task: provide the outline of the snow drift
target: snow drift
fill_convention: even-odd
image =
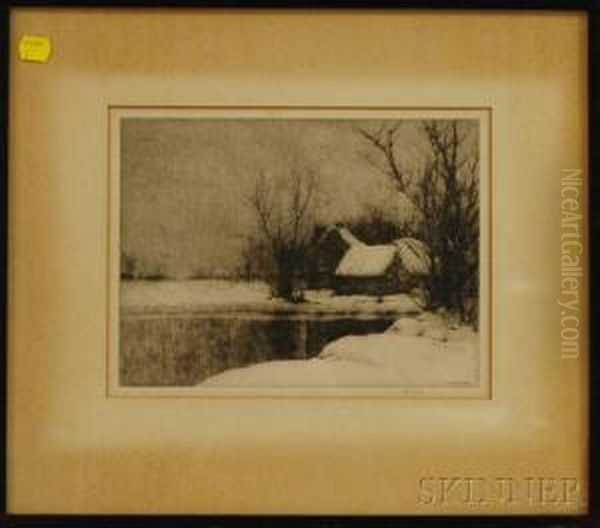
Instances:
[[[203,381],[202,386],[273,387],[310,387],[387,386],[407,388],[414,387],[471,386],[477,382],[478,362],[478,334],[468,327],[450,324],[442,318],[434,316],[417,318],[401,318],[384,333],[361,336],[346,336],[328,344],[316,358],[305,360],[272,361],[244,368],[232,369]]]

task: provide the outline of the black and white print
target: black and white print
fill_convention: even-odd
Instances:
[[[481,332],[482,146],[481,121],[475,117],[277,117],[146,116],[124,115],[119,121],[119,295],[118,382],[120,387],[247,387],[478,388],[481,384],[482,347]]]

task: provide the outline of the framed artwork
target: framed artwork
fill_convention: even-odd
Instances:
[[[312,9],[297,5],[266,6],[146,5],[14,5],[4,11],[5,81],[11,97],[4,100],[6,237],[6,520],[32,519],[36,522],[126,522],[119,516],[181,516],[167,522],[230,523],[292,523],[324,524],[429,522],[470,523],[530,521],[545,525],[593,526],[596,521],[594,439],[595,366],[593,358],[595,191],[597,136],[597,5],[583,2],[567,11],[554,4],[463,8],[450,2],[442,8]]]
[[[490,397],[490,319],[489,268],[490,110],[267,108],[111,108],[111,245],[121,249],[112,253],[111,308],[115,320],[109,357],[109,395],[271,395],[417,397],[423,396]],[[447,263],[433,254],[429,246],[438,246]],[[460,195],[458,205],[447,197],[450,192]],[[445,156],[451,161],[448,170],[442,166]],[[457,304],[451,312],[441,303]]]

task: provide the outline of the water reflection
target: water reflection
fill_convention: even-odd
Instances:
[[[391,318],[322,317],[315,318],[280,316],[143,316],[129,317],[125,315],[120,322],[120,384],[127,386],[187,386],[194,385],[211,376],[232,368],[242,367],[265,361],[281,359],[304,359],[316,356],[327,343],[346,335],[359,335],[382,332],[394,322]]]

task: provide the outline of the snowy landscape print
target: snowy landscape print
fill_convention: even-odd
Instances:
[[[481,344],[481,120],[476,116],[465,117],[385,115],[362,117],[275,116],[147,115],[121,115],[118,121],[118,167],[119,195],[118,386],[132,388],[194,388],[200,391],[217,388],[391,388],[407,390],[458,389],[481,391],[487,351]]]

